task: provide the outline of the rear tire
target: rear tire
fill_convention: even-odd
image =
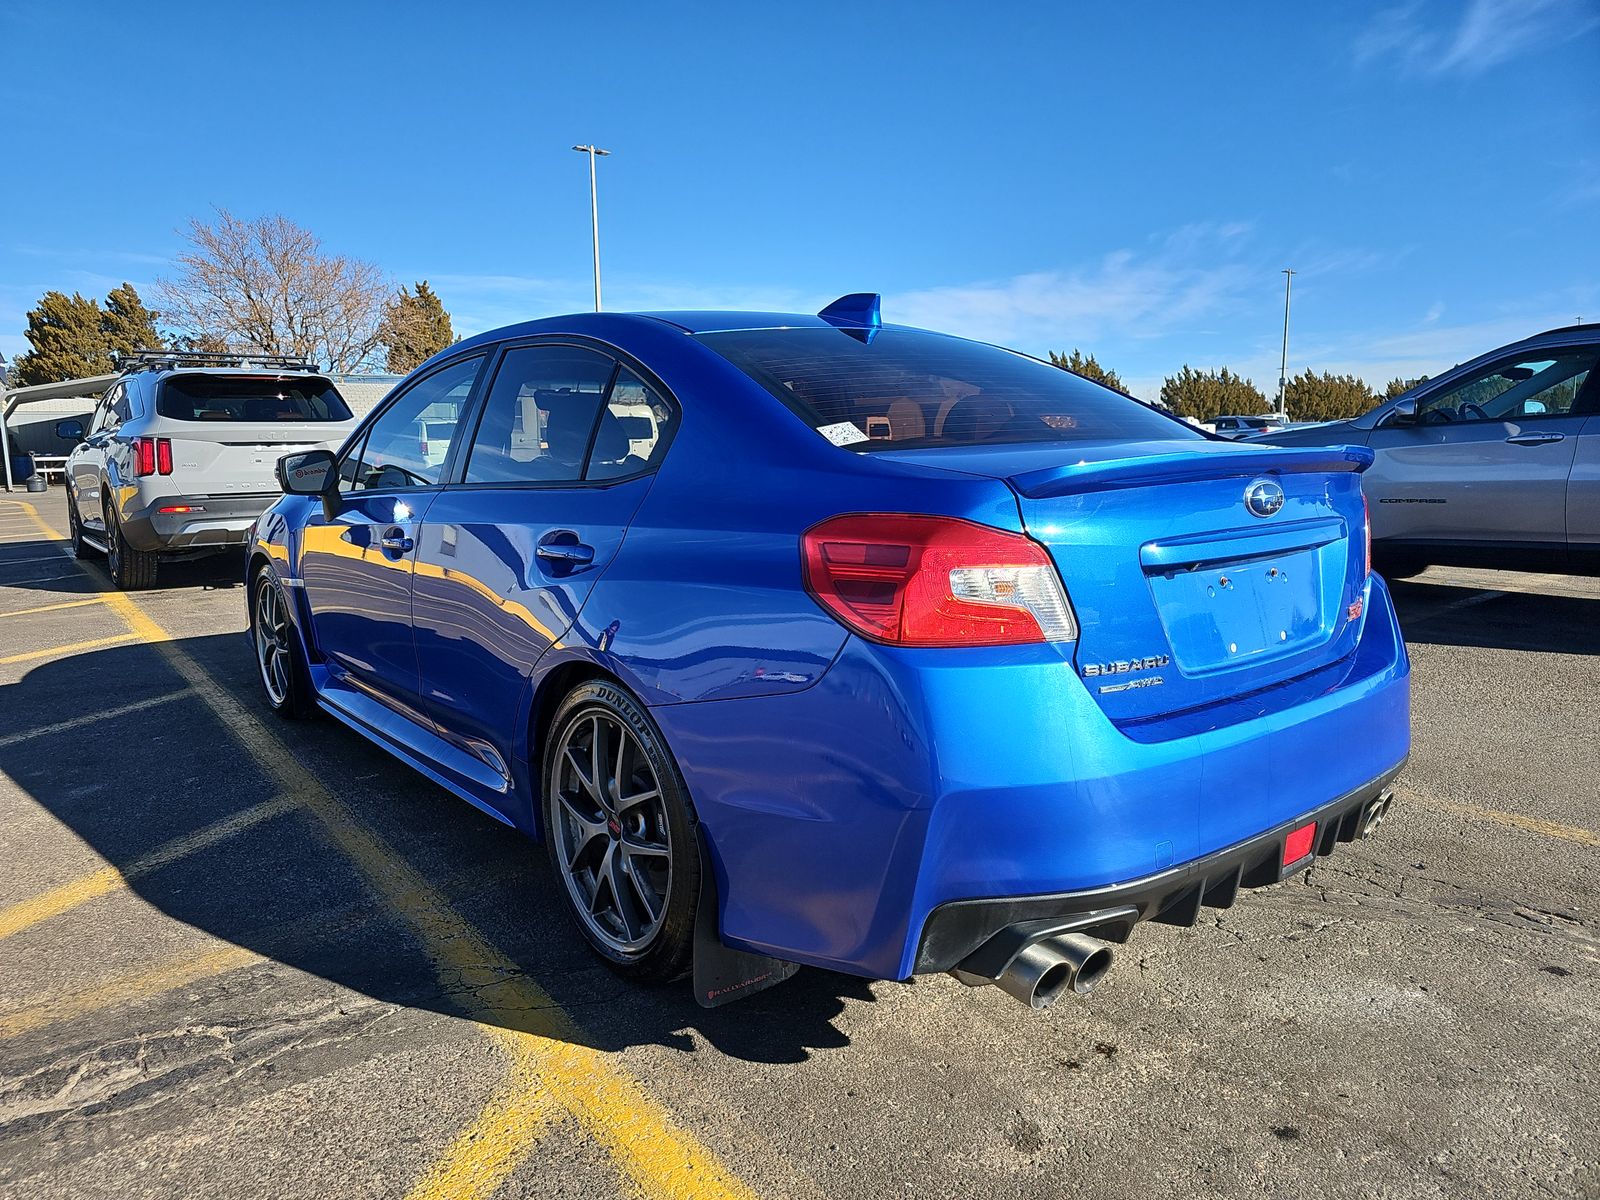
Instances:
[[[155,585],[159,557],[155,554],[134,549],[125,540],[113,507],[105,509],[105,523],[108,571],[115,585],[124,591],[143,590]]]
[[[289,596],[270,568],[263,568],[252,578],[250,597],[251,637],[264,696],[270,709],[286,719],[303,719],[314,715],[316,707],[307,664],[289,617]]]
[[[574,688],[556,711],[546,738],[542,772],[545,845],[570,915],[588,944],[613,971],[636,982],[665,982],[684,977],[692,966],[693,936],[700,885],[699,832],[682,777],[652,719],[632,696],[611,682],[593,681]]]
[[[69,495],[68,504],[69,530],[69,541],[74,558],[81,560],[90,557],[92,550],[84,540],[81,520],[78,513],[75,501]]]

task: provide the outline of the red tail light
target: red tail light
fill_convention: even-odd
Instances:
[[[165,438],[137,437],[134,444],[136,461],[135,467],[136,475],[142,477],[156,474],[171,475],[173,471],[172,450],[170,440]]]
[[[874,641],[911,646],[985,646],[1071,640],[1077,636],[1076,624],[1048,551],[1028,537],[954,518],[901,514],[850,514],[823,521],[802,535],[806,589],[847,627]]]

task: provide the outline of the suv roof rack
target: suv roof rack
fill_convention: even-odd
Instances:
[[[320,372],[320,365],[301,356],[266,354],[248,351],[226,352],[160,350],[144,349],[116,356],[115,365],[119,372],[170,370],[182,367],[255,367],[315,373]]]

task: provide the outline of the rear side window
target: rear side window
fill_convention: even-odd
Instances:
[[[574,482],[581,480],[598,416],[617,364],[608,357],[582,348],[552,345],[537,345],[508,350],[497,370],[468,459],[466,483]]]
[[[330,381],[315,377],[249,377],[202,375],[169,377],[160,387],[156,408],[162,417],[182,421],[271,422],[345,421],[351,418],[350,410]]]
[[[1204,436],[1183,423],[1062,369],[992,346],[920,331],[883,329],[869,339],[854,331],[809,328],[735,331],[699,335],[702,341],[745,372],[835,444],[862,451],[1015,443],[1194,438]]]

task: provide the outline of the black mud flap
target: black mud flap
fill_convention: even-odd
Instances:
[[[715,1008],[760,992],[786,980],[797,972],[798,964],[733,949],[723,945],[719,935],[717,892],[710,857],[705,848],[703,833],[700,846],[701,884],[693,942],[693,983],[696,999],[702,1008]]]

